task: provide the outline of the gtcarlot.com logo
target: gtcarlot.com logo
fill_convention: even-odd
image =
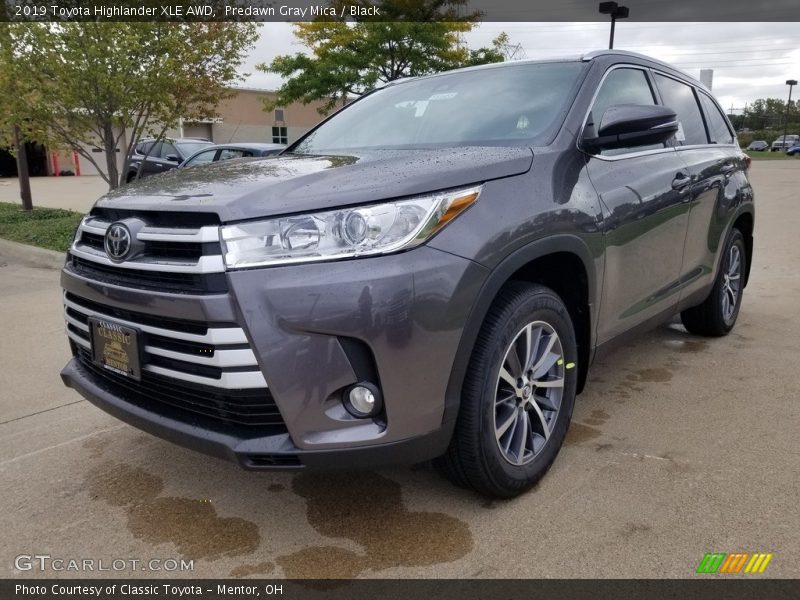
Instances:
[[[771,553],[749,553],[745,552],[735,553],[727,553],[719,552],[717,553],[706,553],[696,570],[697,574],[752,574],[763,573],[774,555]]]
[[[194,571],[194,559],[187,560],[183,559],[163,558],[144,559],[130,558],[97,559],[89,558],[69,558],[53,557],[47,554],[22,554],[15,557],[14,564],[15,569],[19,571],[37,571],[41,572],[52,571],[90,572],[99,571]]]

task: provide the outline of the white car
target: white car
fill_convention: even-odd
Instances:
[[[784,151],[796,144],[800,141],[800,135],[793,134],[795,135],[788,135],[782,136],[777,139],[772,143],[771,147],[771,151]]]

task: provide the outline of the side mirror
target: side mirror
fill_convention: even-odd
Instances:
[[[591,151],[642,146],[664,143],[680,131],[676,113],[671,109],[663,106],[626,104],[610,106],[603,115],[595,137],[585,137],[582,142],[586,148]]]
[[[171,162],[181,163],[181,160],[179,156],[172,154],[170,154],[165,157],[165,159]]]

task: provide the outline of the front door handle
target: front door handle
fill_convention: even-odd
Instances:
[[[728,176],[733,173],[736,169],[736,165],[729,163],[727,163],[722,166],[720,170],[723,175]]]
[[[673,190],[681,190],[690,184],[692,180],[688,173],[682,172],[678,172],[673,180],[671,185]]]

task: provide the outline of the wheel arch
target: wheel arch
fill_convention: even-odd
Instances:
[[[732,227],[740,230],[744,238],[746,258],[744,280],[744,287],[748,283],[751,270],[753,251],[754,216],[751,211],[747,210],[737,215],[733,222]]]
[[[595,342],[593,325],[595,318],[594,310],[598,293],[595,259],[586,243],[579,237],[572,235],[555,235],[529,244],[513,252],[499,263],[490,273],[477,295],[463,330],[451,373],[446,395],[443,422],[455,421],[459,409],[462,385],[479,331],[490,308],[504,285],[510,281],[523,281],[542,284],[552,289],[561,296],[567,306],[576,329],[579,351],[579,369],[578,392],[582,391]],[[570,273],[575,273],[575,277],[564,277]]]

